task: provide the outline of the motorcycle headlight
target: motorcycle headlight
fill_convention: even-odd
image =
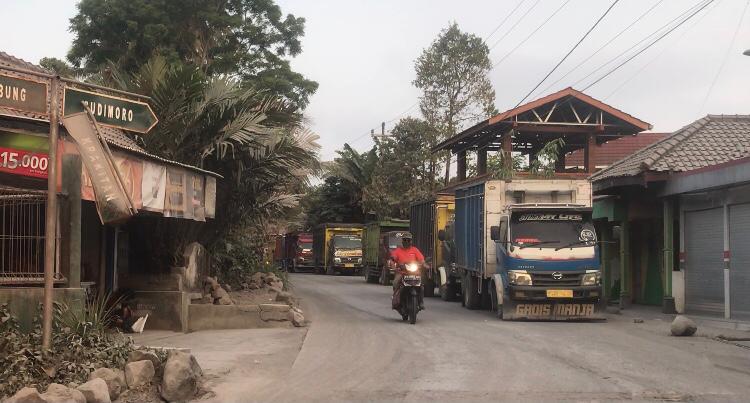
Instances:
[[[335,263],[341,263],[341,258],[337,257],[335,257],[334,260]]]
[[[598,270],[587,270],[583,276],[581,286],[587,286],[600,285],[601,281],[601,272]]]
[[[406,267],[407,271],[412,272],[417,272],[419,268],[418,264],[412,263],[411,264],[407,264]]]
[[[532,280],[531,276],[527,271],[523,270],[512,270],[508,272],[509,283],[514,285],[527,286],[532,286]]]

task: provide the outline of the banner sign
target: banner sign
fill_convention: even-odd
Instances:
[[[143,160],[142,195],[142,207],[143,209],[160,213],[164,211],[166,188],[166,167],[162,165]]]
[[[48,115],[47,98],[47,85],[46,83],[4,75],[0,73],[0,107],[44,115]]]
[[[63,108],[63,116],[67,116],[84,111],[84,105],[90,108],[98,124],[140,133],[146,133],[157,124],[158,120],[150,106],[146,103],[78,89],[66,87],[64,91]]]
[[[134,207],[140,209],[142,206],[142,185],[143,165],[141,161],[137,159],[131,158],[124,154],[114,152],[113,158],[123,180],[126,193],[129,195]],[[82,166],[82,191],[81,195],[82,199],[90,201],[96,201],[95,193],[92,181],[88,174],[86,167]]]
[[[47,178],[48,158],[48,153],[38,153],[10,148],[0,147],[0,172],[5,172],[25,176],[40,178]]]
[[[96,199],[96,203],[100,218],[103,224],[122,222],[131,217],[134,213],[130,208],[128,196],[120,184],[117,174],[114,170],[115,165],[109,158],[100,141],[94,125],[97,124],[91,120],[85,111],[83,112],[63,117],[62,121],[68,132],[76,142],[84,164],[92,183]]]

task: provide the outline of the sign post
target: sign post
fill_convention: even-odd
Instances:
[[[83,112],[88,108],[98,124],[140,133],[146,133],[157,124],[158,120],[153,111],[147,103],[73,88],[65,87],[63,102],[63,117]]]
[[[57,208],[57,166],[56,162],[59,125],[58,120],[59,111],[57,99],[57,88],[60,80],[54,76],[51,80],[51,100],[50,123],[49,139],[47,204],[45,226],[44,292],[43,305],[43,321],[42,346],[45,350],[50,347],[52,323],[54,267],[55,263]]]

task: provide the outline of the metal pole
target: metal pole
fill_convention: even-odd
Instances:
[[[56,244],[57,200],[56,194],[57,188],[57,147],[59,124],[58,91],[59,79],[55,77],[51,79],[50,108],[49,152],[48,161],[48,177],[47,204],[45,226],[46,231],[45,238],[44,283],[42,348],[46,349],[50,348],[52,325],[53,293],[53,287]]]

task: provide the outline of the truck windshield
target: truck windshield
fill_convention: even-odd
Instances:
[[[361,243],[361,238],[357,236],[349,235],[336,235],[333,239],[333,243],[334,247],[342,249],[360,249],[362,244]]]
[[[596,243],[596,236],[590,212],[549,211],[541,212],[514,212],[511,217],[511,244],[521,247],[538,245],[547,248],[571,248],[591,246]]]
[[[308,250],[312,249],[312,243],[310,242],[302,242],[298,243],[298,248],[304,250]]]

